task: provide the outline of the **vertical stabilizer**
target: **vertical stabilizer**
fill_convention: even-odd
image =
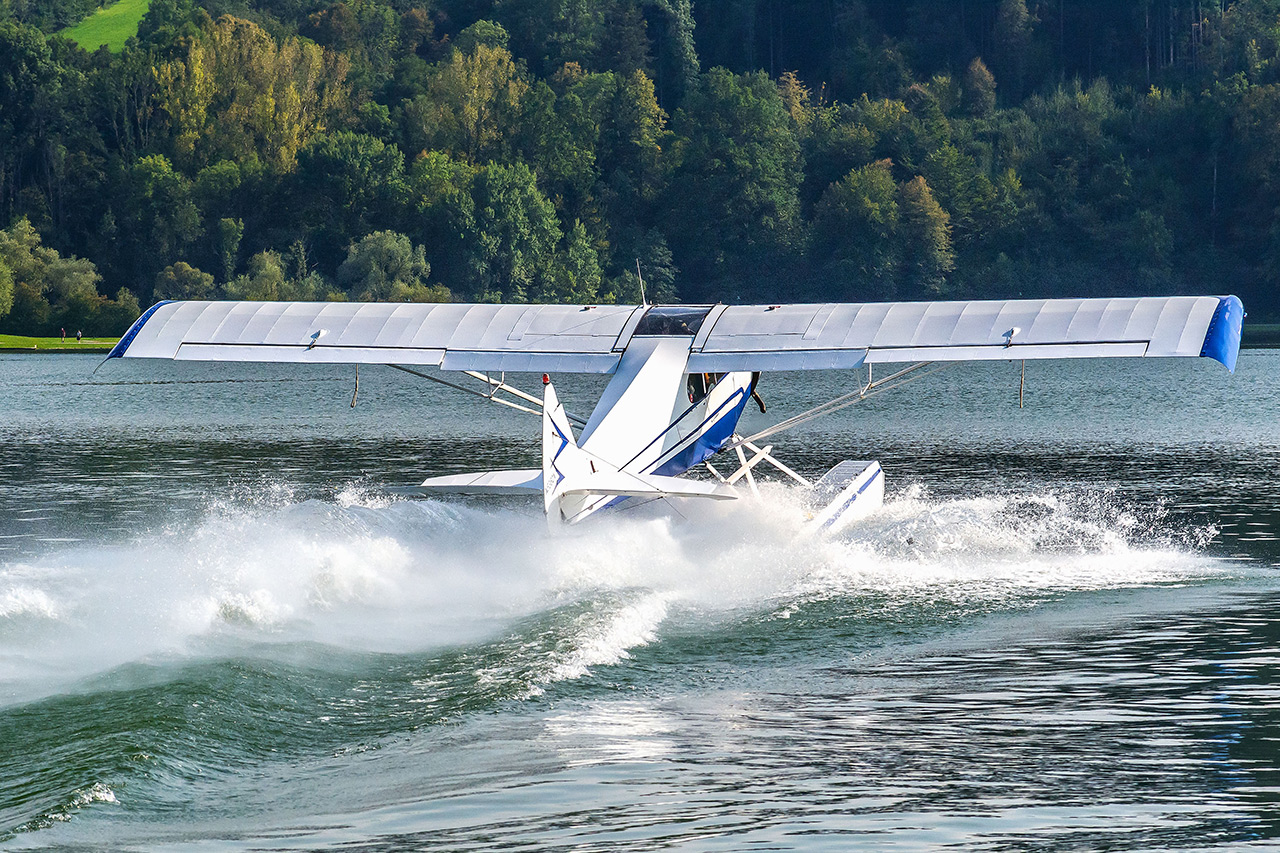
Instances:
[[[548,380],[544,387],[543,416],[543,446],[542,450],[544,507],[550,524],[556,525],[563,521],[560,506],[562,485],[567,478],[574,478],[591,473],[592,467],[588,457],[579,449],[566,414],[552,384]]]

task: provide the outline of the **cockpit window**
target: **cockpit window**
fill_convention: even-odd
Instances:
[[[697,373],[688,375],[687,382],[688,397],[690,403],[698,403],[705,398],[725,374],[715,373]]]
[[[713,306],[698,307],[688,306],[655,306],[648,309],[637,325],[633,334],[637,336],[695,336]]]

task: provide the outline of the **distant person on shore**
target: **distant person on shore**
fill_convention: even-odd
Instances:
[[[65,342],[66,338],[66,333],[65,328],[61,328],[61,338],[62,342]]]
[[[76,340],[78,344],[81,342],[82,336],[82,332],[81,330],[77,330],[76,335]]]

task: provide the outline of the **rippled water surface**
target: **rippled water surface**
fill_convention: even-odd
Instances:
[[[762,500],[623,513],[552,536],[535,505],[504,500],[401,500],[382,491],[432,474],[539,464],[538,421],[390,370],[363,368],[353,409],[353,369],[111,362],[77,356],[0,356],[0,847],[16,849],[211,850],[819,850],[1134,850],[1267,848],[1280,839],[1280,482],[1280,353],[1245,351],[1233,377],[1211,362],[1029,363],[1024,409],[1018,409],[1019,364],[961,365],[771,440],[782,458],[810,476],[845,458],[879,458],[889,478],[886,508],[833,540],[805,537],[800,497],[782,481],[764,483]],[[766,376],[767,415],[748,415],[752,431],[848,389],[847,374]],[[604,382],[588,376],[556,380],[569,409],[586,414]]]

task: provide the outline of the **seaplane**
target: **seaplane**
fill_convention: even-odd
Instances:
[[[575,525],[601,512],[658,501],[726,501],[759,494],[753,470],[766,463],[808,491],[813,532],[832,534],[875,511],[884,499],[884,474],[878,462],[844,460],[813,482],[774,457],[768,437],[916,379],[937,366],[966,361],[1103,358],[1206,357],[1234,372],[1245,310],[1236,296],[1165,297],[750,305],[637,305],[338,303],[202,301],[161,301],[142,314],[107,357],[239,362],[345,363],[359,365],[381,364],[542,417],[542,468],[489,471],[431,478],[406,490],[417,495],[524,495],[540,497],[550,526]],[[756,387],[763,372],[806,370],[847,371],[853,376],[848,392],[748,436],[739,435],[738,424],[748,404],[761,403]],[[570,416],[558,398],[551,376],[575,373],[611,376],[588,418]],[[542,374],[541,397],[507,383],[507,373]],[[468,387],[441,376],[455,373],[479,384]],[[879,379],[871,371],[880,364],[896,365]]]

